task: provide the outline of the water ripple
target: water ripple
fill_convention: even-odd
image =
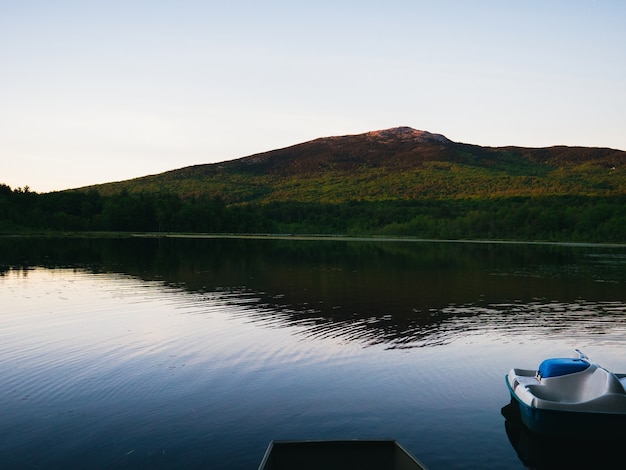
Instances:
[[[461,337],[472,335],[496,334],[504,336],[527,336],[536,338],[546,335],[573,335],[582,339],[596,338],[604,342],[619,341],[626,333],[626,303],[616,301],[602,302],[581,300],[573,303],[563,302],[544,302],[539,300],[528,303],[511,303],[452,305],[427,313],[415,312],[410,316],[385,315],[380,317],[360,317],[356,315],[346,318],[326,316],[315,310],[298,310],[292,307],[270,306],[265,304],[262,309],[242,302],[241,314],[254,321],[273,328],[297,327],[294,333],[312,340],[329,338],[360,343],[364,346],[383,345],[390,348],[407,348],[442,345]]]

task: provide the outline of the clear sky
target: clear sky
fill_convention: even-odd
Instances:
[[[0,0],[0,183],[44,192],[132,178],[191,165],[229,160],[326,136],[353,134],[403,125],[442,134],[455,141],[490,146],[514,145],[537,147],[556,145],[600,146],[626,150],[626,1],[538,1],[356,0],[279,1],[145,0]]]

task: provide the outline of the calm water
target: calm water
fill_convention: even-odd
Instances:
[[[395,438],[431,469],[512,469],[531,465],[548,468],[564,454],[563,448],[511,430],[500,410],[510,401],[503,377],[511,367],[535,368],[546,356],[570,356],[577,346],[606,368],[626,373],[626,247],[590,247],[448,243],[186,239],[4,239],[0,241],[0,468],[165,468],[256,469],[271,439]]]

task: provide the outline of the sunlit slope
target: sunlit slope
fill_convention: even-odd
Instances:
[[[351,201],[482,198],[516,196],[574,195],[603,196],[626,194],[626,152],[612,149],[556,146],[547,148],[486,147],[452,142],[443,136],[404,127],[355,135],[322,138],[285,148],[221,163],[198,165],[125,181],[92,186],[104,196],[121,192],[170,192],[185,196],[218,196],[228,203],[265,203],[282,201],[336,203]]]

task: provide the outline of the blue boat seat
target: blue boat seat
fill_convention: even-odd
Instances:
[[[580,358],[551,358],[543,361],[540,365],[538,371],[538,375],[542,378],[556,377],[570,374],[583,371],[591,365]]]

